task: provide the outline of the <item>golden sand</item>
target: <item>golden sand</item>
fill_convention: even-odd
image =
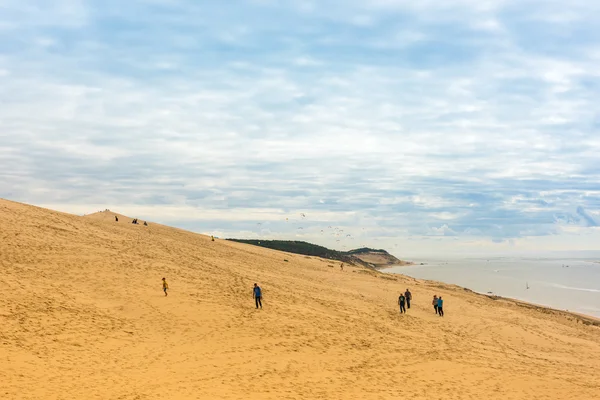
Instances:
[[[148,227],[130,224],[131,219],[122,216],[118,224],[110,211],[81,217],[0,200],[0,286],[0,394],[3,399],[503,399],[600,399],[600,328],[574,315],[478,295],[451,285],[427,282],[350,267],[341,272],[336,263],[223,241],[151,223]],[[396,298],[407,286],[413,292],[413,304],[407,315],[399,316]],[[430,303],[433,293],[444,296],[446,317],[436,317]],[[254,309],[252,286],[256,281],[264,288],[264,310]],[[164,275],[171,288],[168,298],[163,295],[161,279]]]

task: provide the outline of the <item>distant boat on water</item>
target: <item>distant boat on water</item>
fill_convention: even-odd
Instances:
[[[528,284],[528,282],[526,282],[526,289],[529,289],[530,288]]]

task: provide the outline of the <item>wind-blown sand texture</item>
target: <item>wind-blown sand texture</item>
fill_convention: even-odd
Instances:
[[[350,267],[343,271],[328,261],[219,240],[151,223],[149,227],[131,225],[131,219],[121,216],[119,224],[109,212],[80,217],[0,200],[0,286],[0,395],[5,399],[503,399],[598,399],[600,394],[600,329],[566,313],[521,306],[508,300],[495,300],[449,285],[427,282]],[[415,300],[407,315],[398,315],[397,294],[410,286]],[[251,291],[254,281],[263,287],[265,310],[255,310]],[[435,316],[430,301],[433,293],[444,296],[446,317]],[[161,279],[164,275],[171,287],[169,297],[163,297]]]

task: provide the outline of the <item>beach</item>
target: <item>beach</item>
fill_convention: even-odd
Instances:
[[[322,259],[286,253],[223,240],[149,222],[149,226],[131,224],[131,218],[106,211],[80,217],[0,199],[0,281],[4,290],[0,300],[0,390],[6,399],[396,399],[404,397],[412,399],[595,399],[600,391],[600,328],[591,318],[476,293],[458,286],[346,265],[342,272],[336,263]],[[397,298],[409,287],[414,299],[407,315],[398,315]],[[445,318],[435,315],[430,301],[433,294],[444,296]],[[253,283],[261,285],[264,309],[256,309],[252,296]],[[169,283],[168,297],[163,294],[162,277]]]
[[[480,293],[498,295],[547,306],[565,311],[571,311],[595,317],[600,317],[600,265],[585,257],[554,257],[512,256],[510,257],[485,257],[430,259],[419,260],[420,265],[387,268],[385,272],[405,274],[418,279],[438,280],[463,286]]]

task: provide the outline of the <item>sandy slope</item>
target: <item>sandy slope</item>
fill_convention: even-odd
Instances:
[[[0,395],[7,399],[388,399],[595,399],[600,393],[600,328],[583,324],[573,316],[549,311],[543,312],[502,300],[495,301],[451,286],[423,282],[350,268],[343,272],[326,261],[217,240],[150,223],[149,227],[131,225],[125,217],[115,224],[111,212],[79,217],[0,200],[0,285]],[[396,301],[398,292],[411,287],[415,303],[407,316],[398,315]],[[255,311],[250,291],[255,280],[264,287],[265,310]],[[435,317],[429,301],[434,293],[445,296],[447,317]],[[172,290],[168,298],[163,297],[160,278],[166,276]]]
[[[370,264],[374,267],[378,269],[383,269],[392,266],[402,266],[411,265],[414,263],[407,261],[401,260],[389,254],[382,254],[374,252],[365,253],[353,254],[353,256],[365,262]]]

